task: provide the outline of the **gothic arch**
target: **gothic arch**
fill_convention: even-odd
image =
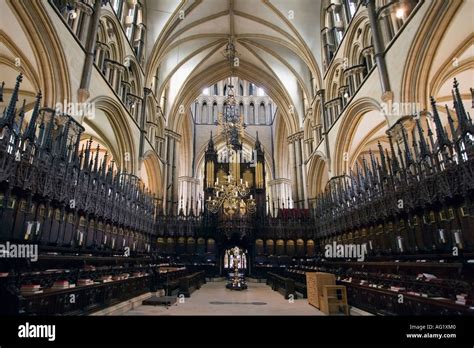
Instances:
[[[106,40],[104,43],[108,44],[109,46],[113,46],[114,51],[115,61],[119,62],[123,62],[125,53],[124,43],[121,35],[122,31],[115,15],[116,14],[111,13],[108,11],[104,10],[100,19],[102,23],[104,29]]]
[[[344,39],[345,43],[344,47],[343,56],[348,58],[348,66],[358,65],[358,55],[353,52],[357,50],[361,51],[366,47],[370,46],[370,37],[369,39],[370,27],[369,20],[367,14],[367,12],[363,7],[359,12],[353,19],[351,23],[351,30],[347,34],[348,36]],[[354,57],[357,57],[355,61]]]
[[[160,161],[158,157],[154,151],[150,150],[144,154],[143,159],[144,157],[141,176],[144,181],[145,185],[152,194],[156,197],[163,197],[163,178],[161,166]]]
[[[281,84],[272,77],[250,64],[241,61],[239,68],[234,71],[234,75],[250,82],[263,86],[266,90],[268,96],[276,103],[287,128],[290,130],[290,134],[297,132],[300,128],[298,124],[298,118],[296,111],[287,106],[292,105],[291,99]],[[207,70],[193,77],[185,83],[178,93],[172,106],[169,114],[168,127],[175,132],[179,125],[182,121],[182,117],[186,114],[179,113],[179,106],[184,105],[186,109],[202,91],[205,87],[222,80],[228,77],[228,65],[225,61],[214,66],[212,74]]]
[[[19,102],[26,98],[33,98],[37,92],[42,89],[42,84],[33,63],[26,57],[22,51],[8,35],[2,30],[0,30],[0,42],[4,45],[7,50],[6,54],[0,53],[0,65],[13,72],[13,75],[17,75],[22,72],[23,76],[23,82],[19,94]],[[8,87],[13,87],[15,80],[12,79],[11,81],[4,81]],[[19,58],[20,65],[17,67],[14,57]],[[25,105],[27,111],[32,108],[31,103]],[[25,88],[25,85],[29,85],[30,89]],[[12,75],[9,72],[8,76]]]
[[[275,128],[276,128],[275,139],[275,143],[276,145],[274,157],[279,159],[278,163],[279,164],[275,163],[276,168],[274,168],[275,174],[275,178],[289,178],[289,174],[290,174],[288,166],[289,162],[288,137],[291,133],[289,133],[284,122],[280,119],[277,118]]]
[[[192,121],[190,116],[184,119],[178,132],[181,136],[180,141],[178,144],[179,147],[178,152],[179,154],[177,164],[177,169],[178,177],[185,176],[191,177],[193,169],[192,166],[193,146],[192,131]],[[209,112],[209,118],[211,115]]]
[[[327,94],[326,101],[332,100],[338,96],[337,94],[340,87],[344,84],[343,82],[344,60],[338,58],[332,61],[330,70],[327,73],[325,81],[326,85]]]
[[[43,103],[46,105],[54,105],[65,100],[71,100],[71,85],[68,67],[64,52],[59,39],[46,10],[44,6],[50,6],[42,1],[27,2],[11,0],[7,0],[9,6],[17,17],[19,25],[21,26],[29,42],[30,48],[34,54],[38,68],[37,74],[40,87],[43,94]]]
[[[321,152],[317,152],[311,159],[308,166],[307,177],[307,181],[308,197],[310,200],[315,198],[318,195],[323,192],[327,182],[329,178],[328,173],[329,170],[325,156]]]
[[[459,77],[462,73],[474,70],[474,57],[472,56],[467,57],[459,61],[458,58],[464,55],[469,55],[469,50],[474,48],[474,34],[472,34],[463,41],[449,56],[445,61],[441,63],[431,79],[429,86],[428,94],[424,96],[427,101],[430,96],[447,97],[445,96],[438,96],[444,84],[448,83],[451,85],[454,78]],[[456,60],[456,64],[452,63]],[[449,100],[451,100],[451,96],[449,96]]]
[[[369,128],[363,127],[366,129],[360,130],[359,126],[363,120],[365,115],[370,112],[380,112],[380,104],[375,100],[371,98],[361,98],[351,104],[347,110],[346,110],[341,123],[339,127],[334,148],[334,160],[333,169],[334,175],[341,175],[349,172],[351,160],[351,155],[350,150],[356,136],[363,139],[375,129],[378,128],[381,122],[379,120],[374,123],[370,123]],[[386,119],[381,116],[382,123],[386,123]],[[362,130],[365,134],[360,134]]]
[[[435,1],[431,3],[411,45],[407,59],[404,65],[405,67],[402,77],[402,83],[400,97],[401,101],[406,103],[415,102],[421,103],[421,109],[428,109],[428,99],[424,98],[428,93],[429,85],[429,75],[432,64],[432,60],[445,33],[446,33],[451,22],[463,2],[459,1],[452,2],[442,1]]]
[[[140,69],[136,61],[135,57],[128,55],[123,61],[124,66],[126,67],[127,75],[127,79],[126,81],[130,83],[131,87],[131,93],[135,95],[141,95],[143,87],[142,76],[140,72]]]
[[[91,103],[95,103],[95,108],[99,110],[103,111],[110,125],[117,143],[117,147],[116,154],[117,152],[116,162],[119,167],[129,173],[136,173],[137,166],[136,163],[137,160],[136,155],[134,138],[127,120],[128,116],[123,110],[120,104],[119,104],[113,99],[105,96],[101,96],[92,100]],[[97,122],[94,118],[90,123]]]

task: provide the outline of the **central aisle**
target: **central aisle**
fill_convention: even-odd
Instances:
[[[248,283],[248,289],[244,291],[232,291],[225,288],[226,282],[208,282],[199,289],[193,292],[190,298],[184,298],[184,303],[177,303],[169,307],[161,306],[140,306],[124,314],[125,315],[238,315],[324,315],[321,311],[308,304],[307,299],[296,299],[291,304],[289,300],[285,300],[282,294],[273,290],[264,283]]]

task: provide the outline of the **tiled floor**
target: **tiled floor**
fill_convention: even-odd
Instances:
[[[278,292],[270,290],[272,289],[263,283],[248,283],[248,289],[244,291],[232,291],[225,288],[225,282],[209,282],[199,289],[192,293],[190,298],[183,298],[184,303],[177,303],[169,307],[161,306],[140,306],[124,314],[127,315],[324,315],[321,311],[308,304],[307,299],[297,299],[292,302],[285,300],[283,296]]]

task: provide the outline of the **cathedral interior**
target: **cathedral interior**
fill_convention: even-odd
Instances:
[[[293,315],[384,316],[470,316],[474,315],[474,127],[471,115],[474,105],[474,0],[1,0],[0,7],[0,207],[0,313],[11,316],[162,315],[165,307],[171,314],[250,315],[279,315],[278,307]],[[209,297],[227,304],[214,307]],[[240,301],[260,304],[239,306]]]

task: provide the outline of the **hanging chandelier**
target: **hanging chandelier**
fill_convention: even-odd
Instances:
[[[226,140],[227,147],[231,150],[238,151],[242,150],[242,145],[240,140],[243,135],[243,132],[245,128],[243,117],[240,113],[240,109],[236,102],[235,97],[233,91],[233,85],[229,83],[228,88],[228,94],[224,104],[223,112],[218,114],[218,121],[219,132],[223,135]]]
[[[214,185],[214,196],[208,198],[207,205],[210,212],[216,214],[222,208],[226,215],[233,215],[239,212],[242,216],[247,212],[251,214],[255,213],[256,209],[256,202],[252,195],[249,196],[250,190],[247,180],[245,183],[241,178],[239,183],[235,181],[231,174],[227,176],[227,181],[220,183],[218,177]]]
[[[245,127],[243,120],[243,116],[235,98],[232,81],[233,71],[234,67],[238,66],[238,53],[237,53],[233,37],[229,37],[229,40],[223,53],[223,55],[229,63],[230,69],[229,83],[227,85],[227,95],[224,104],[223,112],[218,114],[218,119],[217,121],[220,133],[223,134],[226,141],[227,147],[231,150],[238,151],[242,150],[242,145],[240,140],[243,134]]]
[[[239,57],[238,59],[239,54],[237,52],[235,46],[234,39],[231,35],[228,40],[228,42],[222,54],[226,59],[229,63],[231,67],[231,71],[233,71],[233,67],[239,66],[238,61]]]
[[[230,66],[230,73],[229,82],[227,85],[227,95],[224,104],[223,112],[218,114],[218,121],[219,133],[221,133],[226,141],[227,148],[230,153],[235,152],[240,152],[242,149],[242,139],[245,126],[240,108],[235,98],[232,81],[233,72],[233,68],[238,65],[238,54],[235,48],[234,40],[231,36],[223,54]],[[242,178],[238,183],[229,172],[226,182],[220,182],[218,177],[214,185],[214,196],[208,198],[207,207],[211,213],[216,214],[222,209],[225,214],[231,216],[239,212],[241,216],[247,213],[253,214],[256,210],[256,202],[252,195],[249,196],[250,192],[248,182],[243,182]],[[235,156],[236,161],[240,156]]]

